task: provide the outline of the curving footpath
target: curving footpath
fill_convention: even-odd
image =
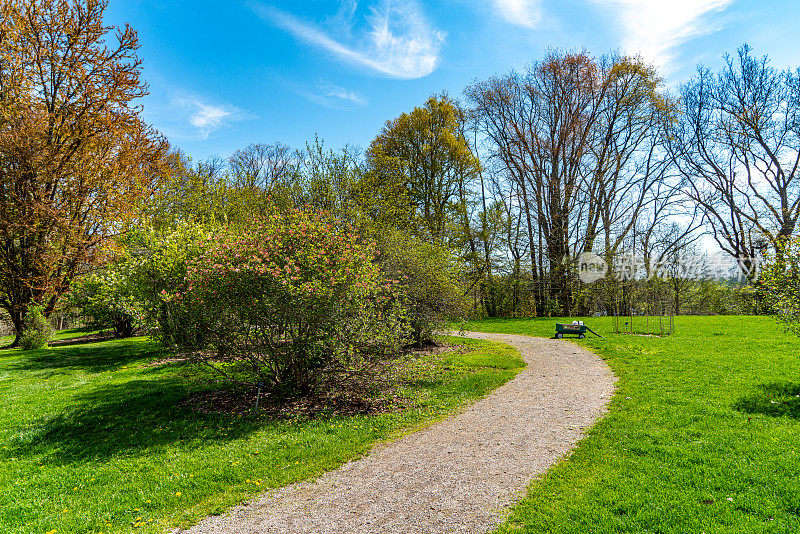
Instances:
[[[518,335],[468,333],[468,337],[506,342],[519,350],[527,365],[516,377],[454,417],[376,448],[364,458],[347,463],[313,481],[295,483],[264,494],[219,516],[209,517],[187,531],[192,534],[215,533],[427,533],[438,532],[480,533],[489,531],[505,518],[509,506],[521,498],[528,483],[574,448],[584,433],[605,411],[617,378],[599,356],[570,342]]]

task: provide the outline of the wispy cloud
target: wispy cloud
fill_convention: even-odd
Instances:
[[[540,22],[542,18],[540,0],[494,0],[494,5],[500,16],[510,23],[521,26],[532,28],[536,27]]]
[[[369,99],[358,91],[352,90],[330,83],[318,80],[313,89],[309,89],[291,84],[290,85],[293,91],[310,101],[328,108],[337,109],[351,109],[357,107],[369,106]]]
[[[212,132],[232,123],[253,118],[253,116],[230,104],[212,104],[197,96],[183,93],[176,93],[171,100],[171,105],[175,108],[182,110],[188,123],[194,130],[197,137],[201,139],[207,139]]]
[[[629,53],[640,53],[646,60],[654,62],[659,67],[667,67],[674,56],[674,49],[692,38],[719,30],[720,26],[709,21],[707,14],[722,11],[735,0],[594,0],[600,4],[605,5],[617,12],[622,30],[622,48]]]
[[[333,84],[323,83],[319,85],[322,96],[328,99],[334,99],[350,103],[361,106],[365,106],[369,104],[368,99],[358,91],[349,90]]]
[[[306,43],[324,50],[341,60],[365,67],[391,77],[409,79],[424,77],[434,71],[439,62],[441,47],[445,37],[444,33],[430,27],[419,5],[413,0],[383,0],[369,9],[369,14],[366,18],[366,26],[358,37],[349,37],[347,43],[334,39],[322,29],[295,16],[271,6],[252,4],[252,8],[257,14],[277,27],[285,30]],[[344,12],[352,18],[354,10]]]
[[[353,25],[355,21],[355,16],[358,6],[358,0],[340,0],[339,8],[336,14],[328,19],[326,22],[329,26],[339,29],[341,34],[351,37]]]

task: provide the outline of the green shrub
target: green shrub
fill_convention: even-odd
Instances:
[[[467,302],[460,284],[460,269],[455,258],[445,249],[398,232],[388,231],[379,236],[380,260],[381,269],[387,277],[400,281],[409,324],[411,341],[421,343],[431,341],[435,333],[443,331],[450,321],[463,319],[467,310]]]
[[[758,282],[764,291],[766,303],[775,311],[777,319],[785,325],[787,330],[800,335],[800,238],[795,238],[786,241],[776,252],[769,257],[759,277]]]
[[[44,317],[42,307],[32,305],[29,309],[24,321],[25,327],[22,335],[20,339],[20,345],[23,350],[33,350],[46,348],[53,335],[53,330],[47,318]]]
[[[203,254],[205,250],[213,244],[213,231],[206,224],[180,223],[169,228],[157,230],[145,227],[129,232],[121,243],[126,255],[126,287],[142,315],[144,324],[150,328],[152,337],[168,346],[201,347],[205,344],[201,336],[201,329],[197,328],[197,317],[188,317],[186,308],[175,300],[179,287],[184,281],[187,271],[187,264]]]
[[[144,314],[141,304],[134,295],[131,285],[130,270],[130,264],[122,258],[107,265],[102,271],[91,274],[75,283],[70,292],[70,304],[79,310],[82,316],[87,319],[90,326],[101,328],[112,327],[117,337],[130,337],[136,329],[143,325]]]
[[[308,211],[293,210],[285,213],[275,213],[252,223],[247,233],[228,229],[215,236],[213,245],[188,265],[185,282],[173,302],[190,321],[186,325],[194,334],[175,341],[186,351],[199,348],[193,339],[202,339],[212,353],[196,356],[233,381],[249,384],[262,383],[273,390],[289,394],[309,392],[323,373],[349,372],[366,369],[370,358],[383,358],[396,352],[404,327],[404,320],[395,285],[382,275],[376,263],[374,247],[360,239],[351,227],[334,223]]]

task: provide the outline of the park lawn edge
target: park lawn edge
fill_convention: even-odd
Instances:
[[[609,412],[588,429],[574,450],[529,484],[525,494],[494,533],[544,533],[625,532],[786,533],[800,530],[800,338],[785,333],[772,317],[759,316],[676,317],[676,334],[662,338],[612,334],[611,318],[583,318],[587,323],[606,337],[568,341],[598,353],[618,377],[615,394],[608,405]],[[558,318],[541,319],[478,319],[465,327],[477,331],[551,337]]]
[[[94,379],[89,364],[98,367],[95,379],[114,382],[96,386],[97,390],[134,384],[140,388],[152,385],[146,380],[173,379],[171,367],[154,368],[148,364],[161,350],[142,338],[57,347],[25,354],[17,349],[0,352],[4,370],[0,391],[7,394],[17,380],[9,380],[9,373],[27,376],[31,389],[38,389],[53,405],[38,406],[29,415],[24,405],[38,398],[34,392],[0,407],[0,413],[16,410],[16,421],[0,426],[0,459],[0,530],[7,532],[131,532],[164,532],[177,527],[183,528],[250,499],[264,491],[299,481],[312,479],[351,460],[365,456],[374,447],[436,423],[455,414],[514,377],[525,365],[516,350],[503,344],[448,337],[445,342],[470,345],[489,354],[498,353],[499,368],[458,366],[458,356],[445,355],[445,361],[455,360],[443,383],[423,386],[418,405],[398,414],[346,417],[286,423],[263,422],[226,422],[223,418],[192,415],[172,407],[150,417],[137,418],[106,448],[87,441],[94,436],[80,429],[102,423],[103,410],[117,405],[101,396],[101,406],[85,405],[85,395],[72,393]],[[108,365],[97,360],[104,353],[126,350],[150,355],[145,359],[129,354]],[[170,440],[154,440],[150,454],[146,437],[139,440],[128,435],[141,430],[145,433],[169,433]],[[228,464],[239,463],[256,472],[247,484]],[[128,414],[124,397],[116,414]],[[170,404],[183,395],[177,394],[161,402]],[[509,365],[508,353],[516,355],[516,364]],[[287,464],[292,464],[284,473],[274,474]],[[270,470],[272,479],[263,475]]]
[[[518,362],[518,367],[493,367],[514,372],[506,380],[479,394],[466,399],[449,409],[440,411],[429,417],[406,426],[399,427],[380,439],[372,442],[366,450],[357,453],[332,468],[321,471],[306,478],[298,479],[281,486],[270,487],[268,491],[275,490],[290,484],[302,482],[313,482],[328,472],[337,469],[345,463],[361,459],[369,455],[375,448],[392,442],[403,437],[425,429],[462,413],[473,404],[478,402],[488,396],[498,387],[513,379],[526,365],[516,349],[505,343],[489,340],[478,340],[461,336],[447,335],[437,335],[437,341],[453,344],[459,344],[475,347],[476,351],[482,348],[489,350],[493,348],[507,356],[509,352],[515,355]],[[196,524],[201,520],[209,515],[213,515],[224,514],[227,509],[243,504],[263,494],[263,492],[254,492],[238,500],[231,501],[222,508],[218,506],[214,507],[215,513],[211,514],[207,513],[207,503],[198,503],[190,509],[202,514],[197,521],[189,522],[179,525],[180,528],[188,528]],[[490,368],[494,366],[484,366]]]

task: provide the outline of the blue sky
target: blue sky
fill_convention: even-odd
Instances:
[[[196,159],[228,154],[252,142],[281,142],[298,148],[317,134],[334,148],[347,144],[366,147],[387,120],[420,104],[431,94],[446,91],[457,98],[471,81],[521,68],[541,56],[546,48],[586,49],[597,55],[613,50],[641,54],[656,65],[673,88],[690,76],[699,62],[718,67],[723,52],[733,52],[744,41],[752,45],[756,54],[768,54],[777,67],[800,67],[800,36],[795,24],[800,18],[800,3],[795,0],[429,0],[256,1],[240,0],[110,0],[106,23],[129,24],[139,32],[145,77],[151,90],[143,102],[145,119],[167,135],[172,143]]]

